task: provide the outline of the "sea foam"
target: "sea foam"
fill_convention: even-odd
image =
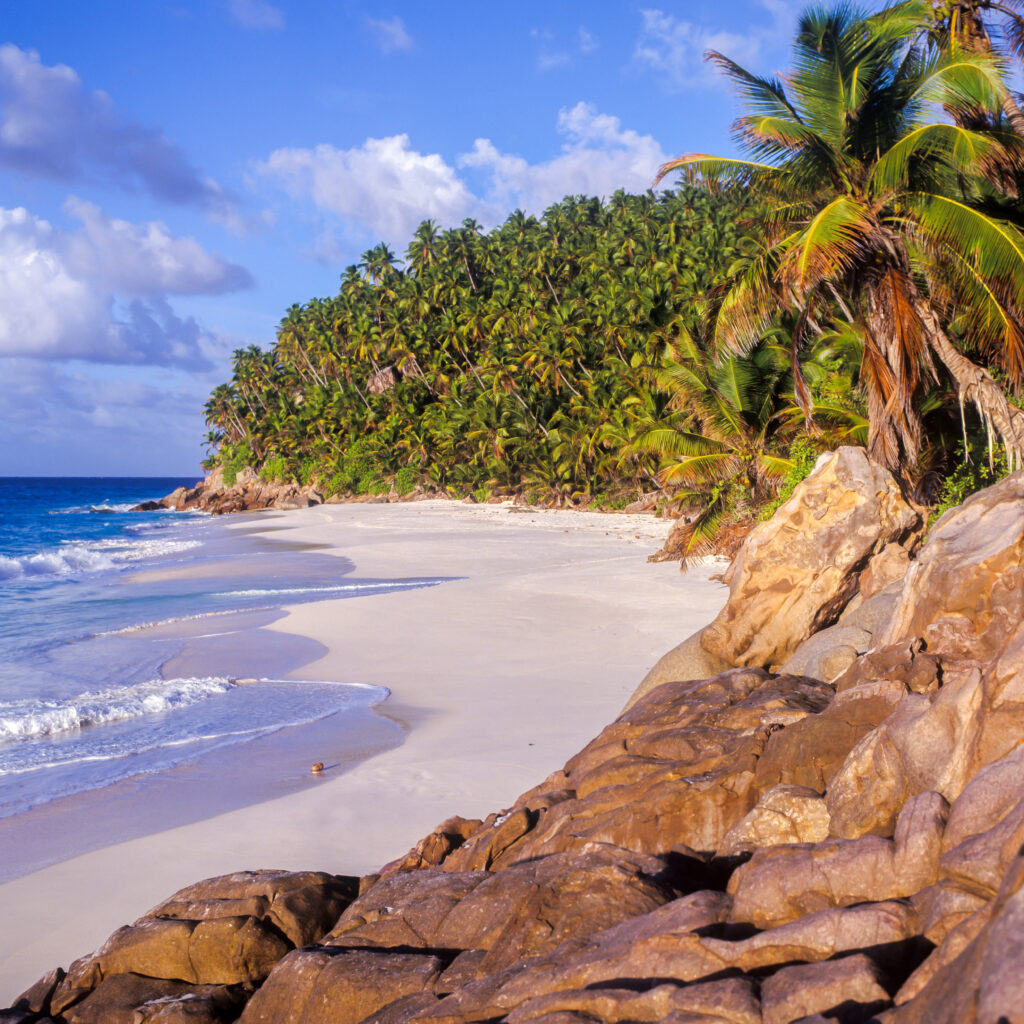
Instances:
[[[18,740],[30,740],[78,731],[84,728],[186,708],[232,689],[236,684],[224,677],[199,677],[164,680],[151,680],[137,685],[114,687],[55,700],[26,700],[0,702],[0,743]]]
[[[55,548],[14,557],[0,556],[0,580],[53,575],[65,576],[111,570],[123,564],[151,558],[165,557],[200,546],[200,541],[178,541],[151,539],[132,541],[108,539],[94,542],[70,542]]]

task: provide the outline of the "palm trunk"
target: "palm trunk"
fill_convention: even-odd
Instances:
[[[985,369],[973,363],[955,348],[941,327],[935,314],[924,302],[917,303],[917,312],[926,331],[929,343],[950,374],[956,384],[961,407],[969,401],[976,407],[990,439],[995,434],[1005,449],[1008,468],[1012,471],[1024,465],[1024,412],[1011,405],[1002,389]]]
[[[877,294],[869,297],[862,373],[862,378],[866,381],[869,427],[868,456],[907,483],[913,475],[920,452],[922,425],[915,403],[916,382],[913,378],[913,372],[906,364],[900,341],[892,337],[892,322]]]

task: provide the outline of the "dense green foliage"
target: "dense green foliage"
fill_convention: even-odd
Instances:
[[[641,492],[655,490],[689,510],[687,553],[708,549],[721,529],[771,512],[809,471],[820,451],[841,443],[863,444],[920,499],[949,504],[1024,458],[1024,413],[1016,396],[1024,381],[1024,117],[1007,85],[1010,63],[1024,48],[1001,55],[993,40],[1024,41],[1024,4],[995,5],[983,0],[905,0],[869,16],[846,4],[810,10],[800,21],[792,70],[784,80],[757,77],[719,53],[709,55],[740,92],[741,111],[733,135],[749,160],[686,156],[663,167],[686,175],[673,192],[567,198],[537,218],[518,212],[488,234],[471,220],[450,231],[422,223],[401,261],[382,243],[345,271],[338,295],[290,308],[269,353],[254,346],[235,353],[232,380],[216,389],[206,407],[213,457],[231,481],[245,464],[269,478],[314,482],[328,494],[428,491],[486,499],[496,493],[620,508]]]
[[[691,412],[672,405],[671,394],[649,384],[669,347],[703,326],[702,297],[723,281],[753,213],[738,193],[711,196],[692,187],[672,192],[614,196],[606,203],[580,197],[566,199],[537,219],[518,212],[487,235],[471,222],[443,233],[427,221],[415,232],[403,266],[383,244],[365,254],[361,264],[347,269],[338,295],[290,308],[270,353],[253,347],[235,352],[232,382],[216,389],[206,408],[224,467],[250,458],[267,478],[315,479],[328,493],[371,493],[393,486],[406,494],[418,484],[456,494],[522,493],[561,501],[585,498],[620,504],[642,491],[657,489],[662,454],[630,442],[657,429],[674,431]]]

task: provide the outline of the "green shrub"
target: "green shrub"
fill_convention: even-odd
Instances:
[[[389,486],[376,470],[371,470],[357,481],[356,488],[356,493],[363,494],[379,495],[388,492]]]
[[[965,458],[963,443],[957,446],[958,463],[953,470],[944,480],[938,501],[929,516],[929,526],[947,511],[961,504],[972,494],[1000,480],[1008,472],[1005,454],[1001,453],[996,455],[990,468],[984,442],[971,441]]]
[[[419,481],[419,475],[415,469],[407,466],[400,469],[394,478],[394,487],[397,493],[401,496],[406,496],[414,490]]]
[[[224,482],[227,487],[232,487],[237,481],[238,472],[253,463],[253,456],[249,440],[246,439],[234,445],[225,445],[221,450],[220,460],[223,471]]]
[[[757,517],[762,521],[770,520],[775,513],[792,495],[797,487],[812,471],[821,452],[809,439],[799,438],[791,445],[788,455],[793,464],[787,473],[784,481],[776,497],[762,508]]]
[[[260,470],[259,475],[264,482],[271,483],[276,481],[287,482],[290,476],[285,458],[279,454],[266,460]]]

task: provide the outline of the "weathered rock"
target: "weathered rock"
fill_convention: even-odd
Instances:
[[[312,948],[294,951],[284,958],[246,1007],[238,1024],[357,1024],[395,1002],[430,990],[443,970],[443,961],[437,956],[415,953]]]
[[[441,864],[449,854],[460,847],[467,838],[478,830],[483,823],[480,819],[466,819],[459,816],[454,816],[445,821],[432,832],[421,840],[403,857],[389,863],[380,869],[379,876],[416,870]]]
[[[953,929],[986,905],[986,899],[945,879],[940,879],[936,884],[926,887],[914,895],[912,901],[918,916],[921,936],[938,946]]]
[[[999,685],[995,671],[984,675],[976,665],[966,662],[943,666],[942,687],[934,694],[908,693],[889,717],[856,745],[829,783],[827,798],[833,834],[849,838],[868,833],[890,835],[898,811],[913,794],[934,789],[953,802],[976,772],[1014,749],[1020,742],[1020,716],[1010,708],[994,711],[992,693]]]
[[[916,923],[912,910],[905,904],[892,902],[823,911],[793,923],[743,939],[713,937],[714,927],[728,911],[728,900],[716,893],[700,892],[594,936],[588,941],[565,944],[548,955],[526,960],[463,987],[414,1018],[434,1024],[454,1024],[498,1018],[545,994],[614,987],[624,978],[640,989],[644,981],[659,982],[671,977],[677,983],[689,983],[734,971],[757,971],[798,961],[824,961],[844,952],[874,947],[898,951],[914,934]]]
[[[861,574],[859,592],[861,598],[866,602],[895,583],[903,581],[910,566],[911,553],[905,546],[898,544],[889,544],[869,560],[868,565]]]
[[[737,1024],[761,1024],[762,1019],[758,999],[752,983],[746,979],[732,978],[682,987],[670,984],[658,985],[641,993],[627,988],[604,987],[594,990],[579,990],[553,993],[523,1002],[507,1016],[508,1024],[523,1024],[541,1020],[548,1021],[553,1013],[576,1013],[582,1021],[628,1022],[695,1021]]]
[[[755,806],[759,793],[754,781],[758,760],[770,735],[822,709],[833,694],[825,683],[791,677],[773,677],[760,670],[731,670],[709,680],[664,684],[639,701],[542,786],[530,792],[499,818],[491,818],[442,864],[445,870],[502,869],[521,861],[600,842],[643,853],[664,853],[679,845],[706,851],[717,849],[726,833]]]
[[[814,790],[804,787],[780,784],[768,790],[749,813],[725,835],[717,851],[719,856],[728,857],[766,847],[795,843],[814,843],[824,841],[829,835],[829,818],[824,799]]]
[[[50,1012],[65,1013],[106,980],[124,973],[200,986],[241,984],[250,985],[263,981],[275,963],[296,944],[306,944],[320,937],[355,894],[356,880],[315,872],[262,871],[237,873],[206,880],[178,892],[135,923],[117,930],[98,951],[75,962],[54,990]]]
[[[966,889],[988,899],[995,895],[1009,865],[1024,845],[1024,798],[1022,798],[1006,816],[985,832],[967,838],[943,854],[941,861],[941,876]]]
[[[889,1004],[889,995],[881,983],[881,974],[877,965],[865,955],[854,955],[833,961],[784,968],[763,981],[761,988],[763,1024],[787,1024],[820,1013],[829,1015],[841,1009],[844,1017],[863,1019]]]
[[[397,861],[360,880],[317,874],[241,873],[188,887],[112,937],[98,952],[37,983],[7,1016],[51,1015],[61,1024],[96,1021],[168,1024],[234,1021],[255,988],[243,1021],[460,1024],[501,1019],[546,1024],[828,1021],[1024,1022],[1024,856],[1024,569],[1024,474],[943,520],[903,580],[873,593],[908,562],[902,548],[882,547],[859,562],[842,545],[829,510],[822,515],[827,545],[848,569],[828,593],[860,588],[836,625],[817,634],[785,662],[814,677],[744,668],[654,686],[569,762],[506,810],[479,821],[449,819]],[[244,472],[245,500],[271,503],[285,493]],[[837,497],[857,544],[858,500]],[[220,510],[243,499],[212,479]],[[794,577],[777,591],[788,615],[790,591]],[[768,565],[780,586],[786,563]]]
[[[702,631],[699,631],[664,655],[649,671],[631,696],[624,709],[626,711],[654,689],[666,682],[678,682],[710,678],[730,668],[729,663],[705,650],[701,642]]]
[[[835,681],[854,665],[860,657],[875,646],[875,638],[887,624],[900,595],[899,587],[894,585],[874,595],[854,608],[850,605],[836,624],[815,634],[798,647],[780,668],[780,672],[819,678],[829,682]]]
[[[749,862],[739,867],[730,878],[728,889],[734,900],[732,919],[762,928],[774,927],[829,907],[844,907],[871,901],[908,897],[938,880],[942,832],[948,808],[940,795],[929,792],[910,801],[901,813],[896,842],[869,835],[856,840],[839,840],[764,848],[755,853]]]
[[[111,976],[129,973],[198,985],[252,983],[260,981],[268,975],[272,967],[291,947],[279,934],[254,918],[228,917],[204,922],[161,920],[145,920],[138,924],[121,928],[94,954],[72,964],[53,998],[53,1009],[61,1010],[71,1000],[76,1000]]]
[[[17,998],[12,1005],[14,1009],[25,1010],[41,1015],[49,1013],[51,998],[58,985],[62,982],[67,973],[62,968],[58,967],[45,974]]]
[[[946,939],[897,995],[898,1007],[884,1015],[885,1024],[916,1024],[921,1021],[937,1024],[1018,1024],[1024,1020],[1024,973],[1020,970],[1024,957],[1024,857],[1017,857],[1008,869],[995,899],[973,919],[968,919]],[[960,930],[976,932],[955,957],[943,956],[944,946],[955,944]],[[941,967],[931,971],[926,983],[918,988],[917,983],[933,958],[943,959]]]
[[[942,847],[947,851],[963,842],[988,831],[1008,815],[1018,804],[1024,793],[1024,742],[998,761],[978,771],[952,805]]]
[[[42,1018],[37,1014],[29,1010],[17,1009],[8,1009],[4,1010],[0,1010],[0,1024],[54,1024],[51,1017]]]
[[[215,514],[260,510],[269,508],[286,509],[306,508],[323,502],[323,495],[312,486],[301,486],[295,482],[265,481],[250,467],[245,467],[237,473],[234,481],[230,487],[226,484],[222,467],[217,466],[192,489],[179,488],[156,503],[161,507],[179,510],[203,509]]]
[[[175,1024],[220,1024],[236,1019],[243,1001],[241,993],[222,987],[190,985],[184,982],[158,979],[127,973],[106,978],[83,1000],[64,1012],[61,1018],[67,1024]]]
[[[991,905],[986,905],[964,919],[957,925],[947,931],[940,944],[916,970],[908,977],[895,996],[895,1002],[900,1005],[913,999],[934,979],[948,970],[964,950],[981,932],[991,918]]]
[[[294,946],[302,946],[317,941],[330,929],[357,894],[359,881],[353,877],[333,875],[323,872],[244,871],[205,880],[181,890],[147,913],[144,918],[155,918],[200,921],[229,916],[250,916],[267,923],[280,930]]]
[[[902,499],[897,483],[887,471],[869,461],[862,449],[844,448],[821,456],[814,470],[770,521],[760,524],[748,537],[728,573],[730,596],[724,609],[701,636],[706,651],[733,665],[772,667],[782,665],[809,636],[834,623],[858,589],[861,570],[889,543],[901,541],[920,529],[920,516]]]
[[[581,850],[525,861],[500,872],[453,873],[427,869],[383,878],[349,908],[323,942],[331,946],[475,950],[487,951],[476,967],[480,973],[492,972],[524,956],[541,954],[572,937],[582,937],[646,913],[673,898],[675,893],[658,879],[668,874],[663,860],[592,843]]]
[[[622,510],[624,514],[638,514],[655,511],[658,503],[666,497],[665,493],[660,491],[646,492],[638,499],[626,505]]]
[[[462,986],[416,1019],[444,1021],[476,1021],[502,1016],[518,1006],[545,994],[594,988],[628,977],[635,982],[672,977],[687,981],[702,976],[701,965],[707,966],[706,974],[721,966],[719,960],[707,958],[691,939],[694,932],[725,922],[731,902],[723,893],[703,891],[667,904],[648,914],[629,920],[588,938],[568,942],[545,955],[525,960]]]
[[[907,694],[904,683],[883,679],[833,694],[823,710],[771,735],[756,768],[756,784],[763,792],[780,783],[806,787],[822,794],[858,743],[890,716]]]
[[[887,628],[880,638],[881,645],[922,637],[931,653],[983,661],[999,652],[1024,618],[1024,486],[1024,473],[1017,473],[971,496],[960,506],[947,512],[932,529],[927,541],[905,577],[900,601]]]

